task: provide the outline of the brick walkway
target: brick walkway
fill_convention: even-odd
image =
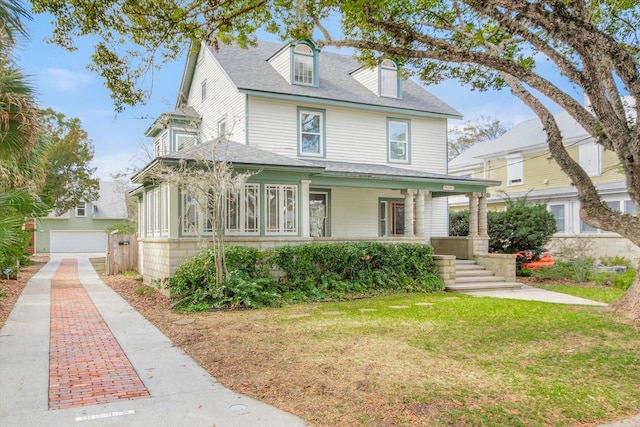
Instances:
[[[80,282],[78,278],[77,260],[73,259],[63,259],[53,278],[51,285],[51,316],[49,382],[49,410],[112,402],[121,399],[133,399],[149,397],[149,393],[140,379]]]

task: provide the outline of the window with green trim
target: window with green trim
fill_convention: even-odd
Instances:
[[[275,185],[265,184],[266,208],[266,234],[298,234],[298,212],[297,208],[298,198],[298,187],[290,185]]]
[[[402,120],[388,120],[388,158],[390,162],[405,163],[409,163],[409,146],[410,142],[409,135],[409,122]]]
[[[299,151],[301,155],[324,156],[324,136],[323,132],[324,126],[324,115],[322,111],[308,110],[299,110]]]
[[[293,55],[294,59],[293,81],[297,84],[310,85],[314,85],[314,64],[315,56],[312,48],[306,44],[300,43],[295,46]]]

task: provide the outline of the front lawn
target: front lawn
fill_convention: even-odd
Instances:
[[[639,328],[617,323],[609,312],[602,308],[476,297],[443,293],[427,293],[388,296],[333,303],[300,304],[246,311],[183,313],[169,312],[167,308],[146,307],[144,313],[179,346],[227,387],[287,410],[318,426],[389,425],[412,426],[569,426],[594,425],[635,415],[640,412],[640,337]],[[144,300],[144,296],[130,292],[128,298]],[[141,286],[132,280],[131,289]]]
[[[563,293],[583,298],[606,303],[612,303],[621,297],[626,291],[622,289],[609,286],[583,285],[577,284],[573,285],[549,283],[536,283],[534,286],[552,291]]]

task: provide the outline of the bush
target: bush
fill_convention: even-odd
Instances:
[[[110,234],[113,232],[120,234],[135,234],[137,230],[136,223],[128,220],[122,220],[122,221],[109,227],[105,228],[105,233]]]
[[[203,310],[220,307],[263,307],[312,300],[341,299],[392,291],[416,291],[431,292],[443,289],[443,282],[436,274],[432,248],[428,245],[412,244],[389,244],[370,242],[359,243],[313,244],[277,248],[271,251],[262,252],[251,248],[231,246],[226,249],[225,255],[230,273],[228,280],[220,287],[215,284],[215,267],[212,248],[207,250],[183,263],[166,284],[172,295],[174,308],[181,310]],[[272,279],[268,270],[269,265],[276,266],[286,274],[278,283]]]
[[[545,246],[557,229],[553,214],[547,211],[546,205],[541,203],[535,204],[528,202],[526,198],[514,200],[506,197],[505,201],[506,211],[487,211],[487,217],[489,241],[489,251],[500,253],[517,253],[523,251],[531,251],[534,255],[543,253]],[[451,236],[467,236],[469,231],[469,211],[449,212],[449,230]],[[518,270],[521,270],[521,264],[526,260],[521,257],[516,259]]]

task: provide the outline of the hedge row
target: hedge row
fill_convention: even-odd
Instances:
[[[282,247],[267,251],[235,246],[227,247],[225,254],[230,277],[221,287],[215,284],[215,267],[213,250],[209,249],[187,261],[169,278],[166,284],[172,294],[175,308],[181,310],[203,310],[222,307],[253,307],[272,306],[303,301],[336,300],[368,296],[394,291],[412,291],[431,292],[443,290],[443,283],[436,273],[432,247],[424,244],[390,244],[374,242],[356,242],[358,243],[312,244]],[[272,279],[269,268],[276,268],[284,272],[284,276],[277,280]]]

